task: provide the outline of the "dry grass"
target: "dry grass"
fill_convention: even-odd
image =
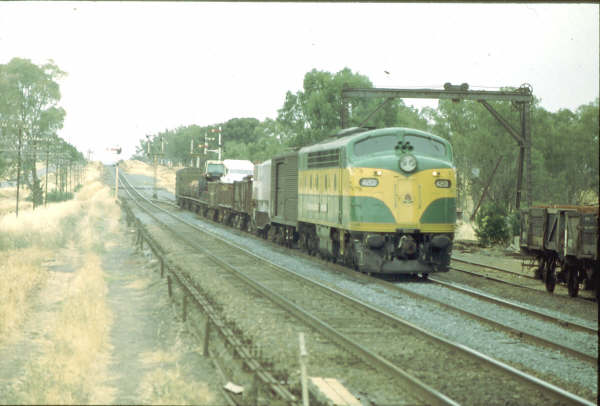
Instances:
[[[213,405],[216,398],[206,383],[194,381],[187,381],[177,365],[174,368],[156,369],[145,375],[142,381],[140,389],[141,395],[140,403],[149,404],[164,404],[183,405],[194,404]]]
[[[178,168],[169,168],[158,164],[157,169],[157,186],[165,189],[173,193],[175,192],[175,173]],[[129,173],[143,175],[150,177],[154,177],[154,171],[153,166],[137,160],[128,160],[120,164],[120,167],[124,169]]]
[[[116,389],[109,385],[112,348],[110,339],[113,317],[107,301],[107,284],[100,254],[115,241],[111,236],[119,228],[120,208],[115,204],[109,188],[98,182],[103,168],[99,166],[88,167],[86,186],[70,201],[53,204],[15,217],[12,213],[0,217],[0,274],[2,278],[0,289],[0,345],[12,346],[12,340],[2,340],[11,331],[18,331],[26,318],[35,324],[39,338],[27,344],[36,346],[40,353],[27,361],[21,373],[17,371],[8,393],[4,393],[0,403],[19,404],[107,404],[115,401]],[[151,372],[142,378],[138,394],[141,402],[151,404],[213,404],[215,398],[207,384],[187,379],[177,365],[179,355],[158,352],[141,354],[140,361],[157,365]],[[44,297],[56,293],[56,304],[39,312],[31,306],[31,298],[39,291],[45,291]],[[44,285],[49,275],[61,276],[61,290],[54,292],[52,284]],[[53,274],[44,267],[45,262],[52,262],[52,269],[75,270],[72,274],[67,273]],[[129,288],[146,289],[149,281],[133,281]],[[27,341],[26,335],[20,334]]]
[[[47,273],[42,267],[42,262],[52,255],[51,250],[43,249],[28,248],[20,250],[0,251],[0,274],[2,278],[0,285],[0,327],[0,345],[12,337],[22,322],[29,306],[30,298],[35,291],[47,278]]]
[[[0,216],[16,211],[16,187],[5,187],[0,189]],[[29,191],[25,189],[21,188],[19,195],[19,209],[20,213],[23,211],[32,210],[32,202],[26,201],[25,202],[25,198],[29,196]]]
[[[104,249],[103,231],[114,231],[118,225],[120,212],[110,195],[110,190],[98,181],[102,167],[88,167],[88,183],[73,200],[54,204],[31,211],[20,212],[18,218],[11,213],[0,217],[0,272],[2,276],[0,287],[0,343],[6,343],[10,332],[17,331],[28,313],[35,292],[42,287],[49,274],[42,263],[55,257],[60,257],[63,263],[73,265],[79,263],[83,264],[71,280],[67,295],[56,314],[53,325],[42,326],[48,333],[42,344],[42,357],[30,361],[26,366],[24,375],[14,389],[10,403],[40,404],[107,403],[111,398],[110,390],[102,390],[101,381],[107,361],[99,362],[106,357],[111,316],[104,299],[106,287],[98,253]]]
[[[18,403],[33,404],[64,404],[109,403],[115,395],[111,389],[101,386],[106,377],[106,367],[110,350],[109,335],[112,322],[112,317],[105,300],[107,290],[99,257],[92,253],[87,253],[79,262],[86,265],[78,269],[69,286],[68,295],[64,300],[58,312],[55,324],[49,328],[50,335],[43,345],[42,356],[29,362],[25,368],[25,372],[16,389]]]
[[[19,218],[10,213],[0,217],[0,252],[4,250],[34,247],[38,249],[53,249],[66,246],[69,240],[84,238],[87,241],[92,241],[95,225],[107,219],[113,219],[111,229],[117,226],[119,209],[114,203],[110,196],[110,189],[104,185],[98,180],[102,169],[91,165],[87,172],[87,184],[78,192],[73,200],[54,204],[27,211],[20,211]]]

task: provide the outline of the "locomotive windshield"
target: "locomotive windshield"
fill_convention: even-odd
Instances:
[[[398,140],[398,135],[380,135],[382,136],[373,137],[365,139],[355,143],[354,148],[354,155],[359,156],[368,155],[380,152],[389,151],[393,152]]]
[[[354,148],[354,154],[357,156],[363,156],[383,152],[393,152],[400,138],[398,135],[389,134],[391,135],[384,135],[368,138],[355,143]],[[408,141],[413,148],[413,152],[427,156],[442,158],[447,156],[445,145],[443,143],[428,137],[412,134],[403,136],[403,141]]]
[[[444,144],[436,140],[430,138],[417,135],[404,135],[404,142],[408,141],[413,148],[413,151],[427,156],[438,157],[442,158],[446,157],[446,149]]]

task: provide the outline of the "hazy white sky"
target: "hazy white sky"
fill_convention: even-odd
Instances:
[[[64,128],[58,133],[84,153],[93,149],[95,159],[110,161],[114,157],[105,149],[117,145],[123,146],[125,158],[134,153],[135,147],[145,135],[183,125],[210,125],[237,117],[275,118],[288,90],[295,92],[302,88],[304,74],[314,68],[334,72],[347,67],[370,78],[375,87],[440,87],[446,82],[469,83],[471,88],[513,86],[529,83],[544,108],[553,111],[563,108],[574,109],[599,97],[599,6],[595,4],[383,4],[361,3],[332,4],[274,3],[200,3],[0,2],[0,63],[7,63],[14,57],[28,58],[38,65],[52,59],[67,75],[61,82],[61,105],[67,112]],[[416,106],[437,105],[437,101],[406,99],[404,103]]]

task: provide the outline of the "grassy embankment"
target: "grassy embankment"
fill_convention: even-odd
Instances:
[[[19,339],[19,331],[27,317],[32,315],[37,295],[44,291],[44,286],[51,274],[43,264],[53,260],[74,270],[63,300],[48,324],[40,327],[46,330],[47,339],[40,342],[42,356],[29,360],[21,377],[12,388],[10,403],[42,404],[53,403],[104,403],[110,400],[110,391],[102,390],[102,369],[108,364],[101,359],[109,348],[108,336],[111,325],[111,315],[104,299],[106,288],[99,256],[105,248],[101,230],[108,232],[117,227],[120,213],[110,196],[110,190],[99,182],[101,167],[93,166],[88,169],[87,185],[76,195],[74,200],[54,204],[31,211],[20,211],[18,218],[12,213],[0,217],[0,270],[3,282],[0,287],[0,346],[9,345]]]
[[[15,377],[12,387],[0,403],[19,404],[105,404],[114,402],[117,389],[106,385],[114,371],[110,371],[112,345],[119,344],[109,342],[113,316],[106,300],[107,292],[106,275],[102,267],[102,257],[115,243],[119,225],[120,209],[114,202],[110,189],[101,183],[102,165],[88,165],[85,186],[75,195],[75,199],[42,207],[34,211],[24,210],[17,219],[13,213],[0,215],[0,298],[0,350],[6,349],[27,338],[21,333],[27,320],[34,320],[43,339],[27,344],[39,347],[40,356],[28,360],[22,371],[13,371]],[[185,381],[178,368],[159,369],[144,376],[138,395],[147,403],[181,404],[188,403],[200,403],[209,404],[214,397],[204,383]],[[35,303],[42,295],[60,295],[57,308],[40,319],[36,317]],[[46,287],[51,277],[68,284],[58,293]],[[57,273],[48,270],[48,265],[60,269]],[[143,362],[148,362],[148,354],[140,354]],[[14,203],[14,197],[9,194],[7,198]]]

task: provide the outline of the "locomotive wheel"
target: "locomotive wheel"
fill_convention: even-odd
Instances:
[[[547,291],[552,293],[554,291],[556,283],[556,275],[555,271],[556,267],[556,262],[555,258],[553,258],[548,261],[545,274],[545,283]]]
[[[568,281],[567,282],[569,295],[572,297],[576,297],[578,295],[579,287],[578,273],[578,269],[575,265],[571,264],[567,268]]]

